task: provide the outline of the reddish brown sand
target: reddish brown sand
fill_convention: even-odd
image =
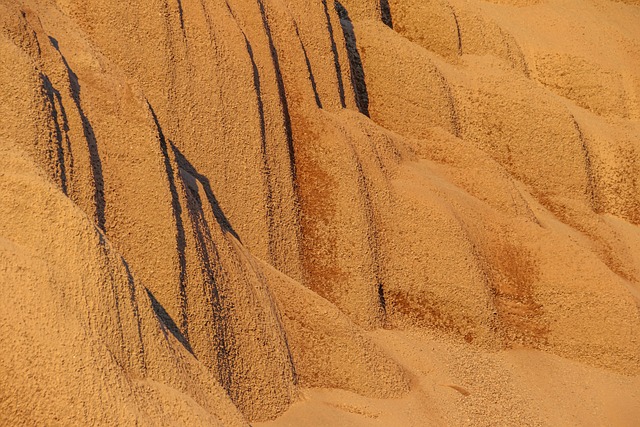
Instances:
[[[0,0],[0,425],[340,425],[363,426],[458,425],[637,426],[640,421],[640,3],[636,0],[233,0]]]

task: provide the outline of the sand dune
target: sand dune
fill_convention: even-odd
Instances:
[[[380,0],[228,0],[123,2],[83,0],[0,0],[0,345],[0,425],[637,425],[640,415],[640,6],[636,0]]]

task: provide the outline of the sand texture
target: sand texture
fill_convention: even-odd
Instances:
[[[0,0],[0,425],[355,426],[637,426],[640,422],[640,3],[636,0],[213,0]]]

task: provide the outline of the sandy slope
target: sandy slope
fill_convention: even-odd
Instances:
[[[300,402],[294,404],[285,415],[275,421],[255,424],[259,426],[336,425],[354,426],[421,425],[453,425],[476,426],[509,425],[574,425],[597,426],[605,425],[636,426],[640,411],[638,403],[640,384],[638,378],[592,368],[549,354],[523,349],[487,353],[435,336],[418,333],[379,331],[373,335],[375,342],[382,346],[412,374],[412,391],[399,399],[371,399],[343,390],[305,389]]]
[[[119,2],[86,0],[0,0],[0,379],[0,425],[243,425],[263,422],[280,425],[635,425],[640,417],[640,8],[636,0],[463,1],[427,0],[228,0]]]

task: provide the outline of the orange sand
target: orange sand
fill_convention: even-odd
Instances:
[[[434,425],[637,425],[640,415],[640,6],[637,0],[312,0],[155,0],[135,2],[80,0],[0,0],[0,425]]]

